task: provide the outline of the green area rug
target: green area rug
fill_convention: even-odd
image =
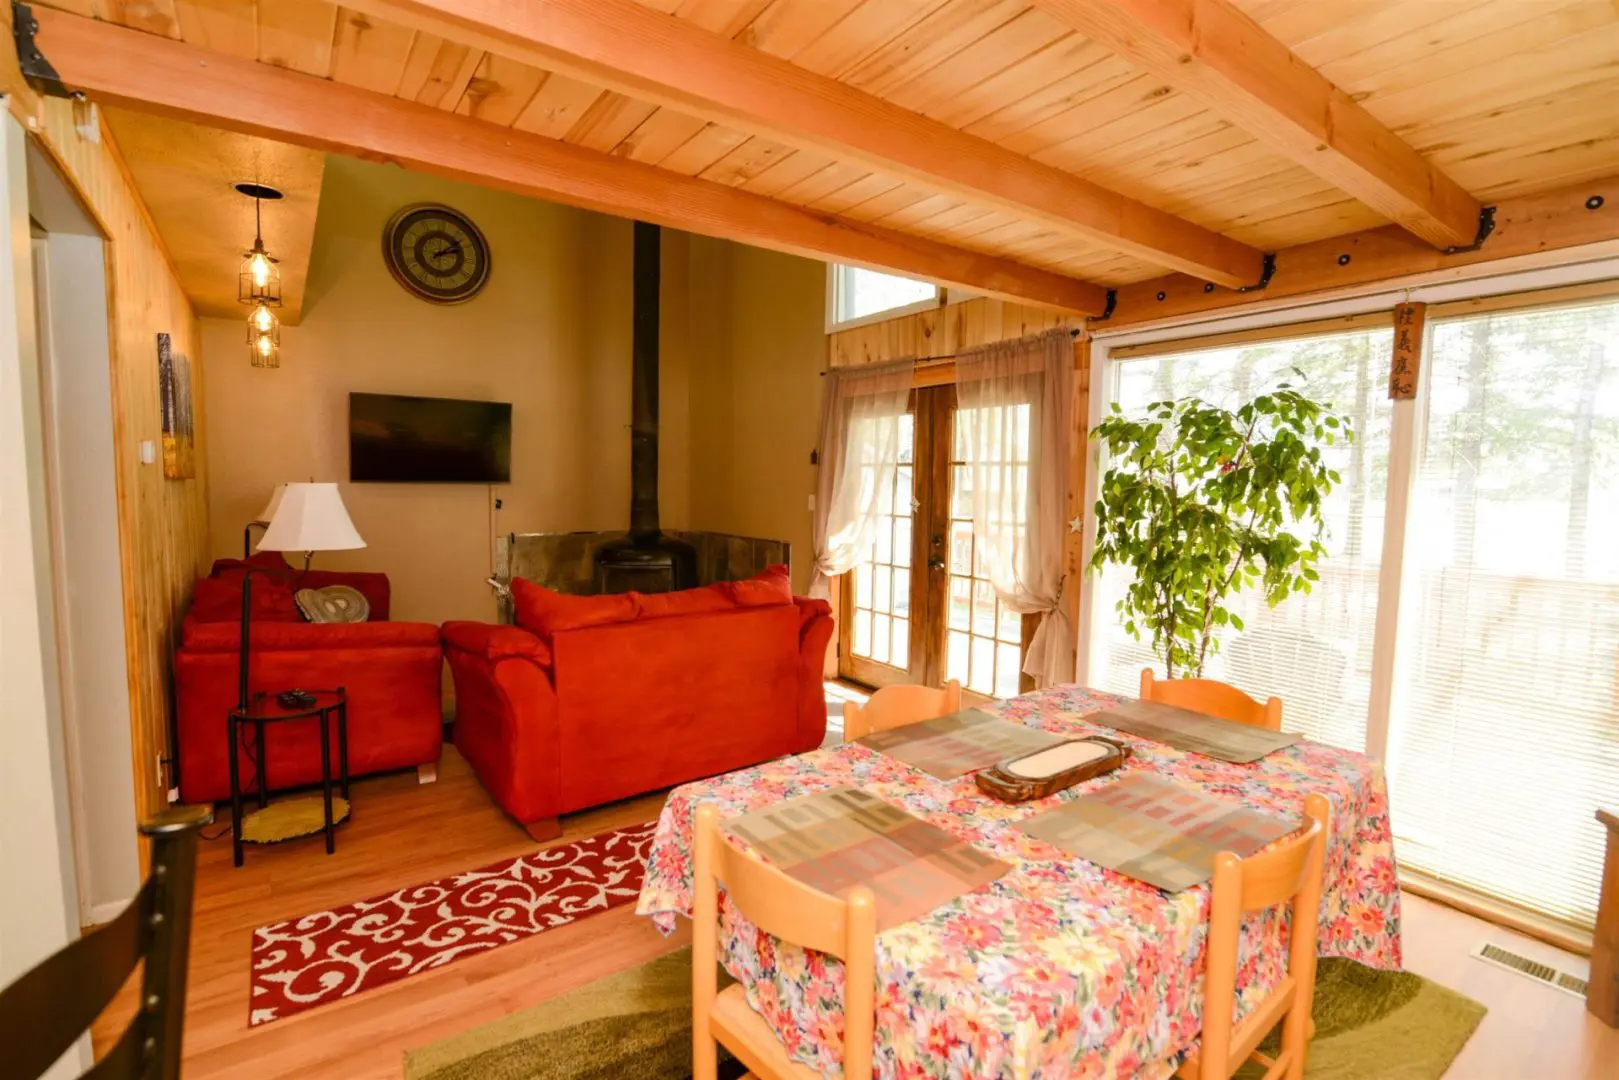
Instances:
[[[683,948],[645,965],[608,977],[513,1016],[405,1054],[405,1080],[681,1080],[690,1076],[690,951]],[[1305,1075],[1312,1080],[1439,1080],[1483,1018],[1486,1009],[1470,999],[1413,974],[1376,971],[1346,960],[1321,960],[1313,1012],[1317,1028]],[[740,1076],[743,1070],[733,1062],[725,1062],[720,1076]]]

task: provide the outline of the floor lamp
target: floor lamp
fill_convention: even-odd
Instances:
[[[307,570],[309,558],[317,551],[358,549],[367,546],[352,523],[335,483],[287,483],[278,488],[266,510],[269,523],[257,546],[259,550],[305,552]],[[240,707],[247,708],[250,703],[250,648],[252,587],[251,578],[258,568],[248,567],[244,571],[239,664]]]

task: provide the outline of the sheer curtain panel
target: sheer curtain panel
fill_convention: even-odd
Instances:
[[[871,540],[879,508],[879,493],[891,490],[902,449],[901,426],[907,411],[914,378],[914,363],[908,361],[879,367],[835,369],[827,373],[823,399],[814,521],[815,562],[810,585],[810,595],[823,598],[829,595],[829,578],[850,572]]]
[[[1075,636],[1062,597],[1064,585],[1063,544],[1066,522],[1066,480],[1074,421],[1072,399],[1074,352],[1071,332],[1059,329],[1040,336],[999,343],[960,354],[956,362],[957,442],[970,473],[973,531],[978,558],[1002,605],[1015,613],[1045,615],[1029,644],[1023,669],[1040,687],[1073,680]]]

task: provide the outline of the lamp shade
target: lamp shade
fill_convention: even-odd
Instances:
[[[279,504],[272,496],[273,511],[269,525],[257,546],[259,550],[284,551],[317,551],[354,549],[366,546],[350,519],[335,483],[310,483],[288,483],[280,489]]]
[[[286,489],[287,484],[278,484],[274,489],[268,502],[258,517],[253,520],[257,523],[267,524],[273,520]]]

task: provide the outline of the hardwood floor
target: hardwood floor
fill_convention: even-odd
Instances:
[[[414,772],[360,781],[353,792],[354,819],[339,832],[337,854],[327,857],[318,839],[248,850],[245,867],[233,869],[228,838],[202,844],[186,1030],[186,1080],[249,1076],[262,1080],[376,1080],[401,1076],[402,1053],[530,1006],[620,969],[643,963],[690,940],[688,927],[665,941],[630,905],[335,1003],[251,1030],[247,1027],[250,933],[259,925],[338,905],[532,851],[535,843],[491,801],[452,746],[446,749],[437,784],[418,786]],[[1467,950],[1482,937],[1584,973],[1585,961],[1409,894],[1405,899],[1407,965],[1484,1003],[1491,1011],[1446,1080],[1612,1080],[1619,1072],[1619,1035],[1585,1013],[1581,1000],[1470,958]],[[566,817],[559,843],[656,817],[663,796],[653,795]],[[98,1047],[127,1020],[127,1008],[111,1011],[97,1030]]]

